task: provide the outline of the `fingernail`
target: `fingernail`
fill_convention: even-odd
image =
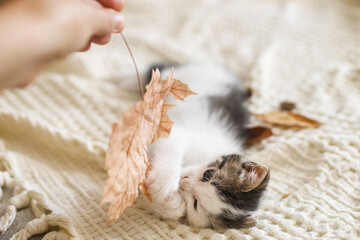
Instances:
[[[114,32],[117,33],[122,31],[124,27],[124,17],[121,15],[116,15],[115,18],[115,27]]]

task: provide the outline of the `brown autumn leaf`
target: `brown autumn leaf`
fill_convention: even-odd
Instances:
[[[291,111],[295,109],[296,108],[296,104],[292,102],[288,101],[282,101],[279,106],[280,110],[285,111]]]
[[[273,134],[270,128],[259,126],[255,126],[257,127],[250,127],[245,129],[245,133],[247,137],[245,144],[248,146],[252,145],[259,142],[264,139],[269,137],[273,135]]]
[[[138,196],[138,188],[140,188],[148,198],[149,196],[143,183],[149,166],[149,159],[147,155],[147,145],[153,143],[157,138],[169,136],[173,122],[167,117],[167,111],[172,105],[162,99],[171,94],[177,99],[182,100],[186,97],[195,93],[190,90],[188,86],[180,81],[173,78],[173,72],[170,73],[165,80],[161,81],[159,69],[155,69],[157,70],[152,72],[152,78],[150,82],[146,87],[147,91],[144,96],[144,98],[131,108],[124,112],[122,118],[119,123],[114,124],[105,161],[105,169],[107,170],[108,176],[104,189],[102,203],[110,203],[108,214],[110,223],[117,219],[124,210],[135,202]]]
[[[271,113],[258,114],[254,114],[255,117],[266,123],[279,126],[282,127],[290,127],[309,128],[317,128],[322,124],[317,121],[306,117],[296,113],[288,112],[269,112]]]

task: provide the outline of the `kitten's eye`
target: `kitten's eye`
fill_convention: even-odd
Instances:
[[[195,199],[194,202],[194,209],[197,210],[197,199]]]
[[[209,181],[211,179],[213,175],[215,170],[213,169],[209,169],[205,171],[202,178],[202,181],[205,182]]]

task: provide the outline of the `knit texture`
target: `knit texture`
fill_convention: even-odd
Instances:
[[[360,3],[356,0],[190,0],[157,1],[153,0],[133,0],[126,2],[124,13],[127,23],[125,33],[140,68],[155,62],[217,61],[233,70],[253,92],[250,102],[250,112],[259,113],[277,110],[280,102],[285,100],[295,102],[297,106],[295,111],[322,122],[321,128],[304,130],[273,128],[274,135],[246,151],[248,158],[268,166],[271,171],[271,179],[261,207],[254,215],[258,225],[249,229],[230,229],[220,233],[210,229],[194,229],[174,221],[162,221],[147,210],[143,196],[114,223],[107,226],[106,206],[99,205],[107,175],[104,169],[104,159],[113,123],[119,120],[123,111],[140,99],[139,92],[125,91],[117,81],[107,79],[116,73],[133,70],[132,62],[120,36],[115,36],[107,46],[93,46],[90,52],[76,54],[51,66],[38,78],[36,83],[24,90],[6,91],[0,96],[0,157],[1,164],[0,185],[15,187],[14,198],[9,205],[9,216],[4,216],[1,229],[10,226],[17,209],[32,204],[35,217],[14,239],[25,239],[38,233],[47,233],[45,239],[220,239],[355,239],[360,237],[360,94]]]

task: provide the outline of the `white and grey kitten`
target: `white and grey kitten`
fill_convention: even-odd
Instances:
[[[243,228],[255,225],[255,220],[249,216],[258,208],[259,201],[266,187],[270,177],[268,169],[261,165],[249,161],[243,156],[244,126],[247,122],[247,112],[244,106],[245,96],[236,76],[216,64],[189,64],[175,67],[174,77],[188,84],[191,89],[198,94],[187,97],[184,103],[170,97],[166,100],[177,106],[168,110],[168,115],[174,123],[169,137],[160,139],[149,147],[149,155],[151,159],[151,166],[145,181],[152,199],[151,208],[160,216],[167,219],[186,219],[190,225],[197,227],[232,228]],[[163,66],[160,70],[164,78],[171,69]]]

